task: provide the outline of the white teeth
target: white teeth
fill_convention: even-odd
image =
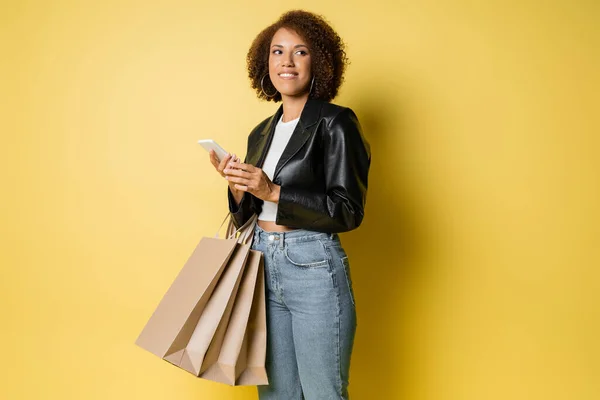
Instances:
[[[296,75],[289,73],[288,73],[283,73],[279,75],[282,77],[292,77]]]

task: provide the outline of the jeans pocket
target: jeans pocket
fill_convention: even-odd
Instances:
[[[305,268],[314,268],[327,267],[329,263],[325,248],[319,240],[313,240],[309,241],[302,241],[287,243],[283,252],[287,260],[293,265]]]
[[[349,260],[347,256],[345,256],[341,258],[343,269],[346,279],[349,295],[353,305],[355,306],[355,301],[353,289],[351,273],[350,274],[350,269]]]

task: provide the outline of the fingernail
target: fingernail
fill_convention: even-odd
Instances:
[[[229,169],[224,169],[223,172],[228,173],[229,171]]]

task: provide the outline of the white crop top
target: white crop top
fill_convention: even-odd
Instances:
[[[271,180],[273,179],[273,175],[277,164],[280,159],[283,152],[288,143],[299,120],[299,118],[286,122],[283,122],[283,114],[276,126],[274,136],[263,164],[262,169]],[[270,201],[264,201],[261,212],[258,217],[259,220],[275,222],[276,218],[278,204]]]

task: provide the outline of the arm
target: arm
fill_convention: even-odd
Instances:
[[[363,137],[361,127],[356,116],[352,110],[348,108],[338,114],[331,122],[324,133],[324,164],[326,193],[322,193],[285,186],[280,186],[278,209],[276,220],[276,224],[324,232],[343,232],[355,229],[360,225],[363,219],[371,157],[369,144]]]

